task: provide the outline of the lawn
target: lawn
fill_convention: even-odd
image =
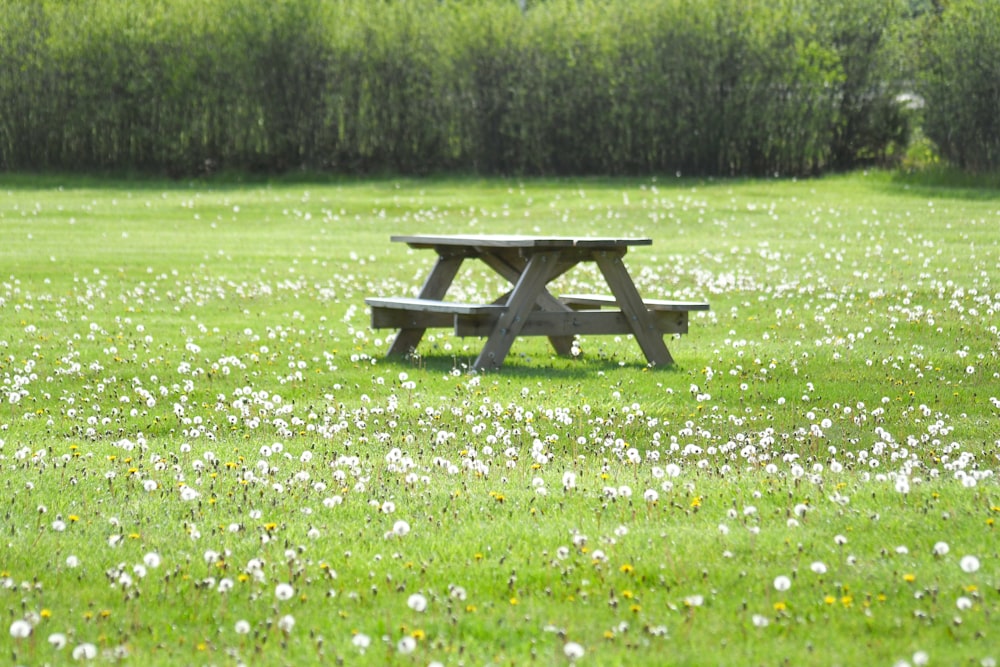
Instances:
[[[7,631],[0,641],[12,665],[125,662],[137,664],[666,665],[995,665],[1000,656],[1000,553],[994,525],[1000,517],[1000,189],[934,185],[885,173],[858,173],[813,180],[701,181],[668,177],[627,180],[525,180],[163,181],[0,176],[0,486],[4,487],[0,599]],[[629,337],[584,337],[579,358],[556,357],[543,339],[518,340],[501,372],[469,373],[482,341],[435,331],[409,360],[386,360],[389,331],[370,330],[364,297],[412,295],[431,266],[433,255],[387,241],[391,233],[648,235],[654,245],[633,249],[625,259],[644,297],[709,301],[712,310],[692,315],[689,335],[667,340],[676,366],[650,369]],[[468,300],[491,300],[508,286],[470,265],[459,278]],[[584,269],[559,279],[565,292],[591,292],[600,277]]]

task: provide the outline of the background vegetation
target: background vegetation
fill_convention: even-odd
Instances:
[[[924,94],[926,131],[947,158],[967,168],[986,169],[997,166],[997,98],[998,2],[956,2],[943,6],[897,0],[769,0],[751,3],[740,0],[554,0],[526,3],[524,11],[512,0],[372,2],[365,0],[76,0],[0,0],[0,167],[6,170],[137,170],[186,175],[225,169],[281,171],[300,168],[347,172],[419,173],[444,170],[534,174],[805,174],[866,164],[901,154],[913,122],[912,94]]]

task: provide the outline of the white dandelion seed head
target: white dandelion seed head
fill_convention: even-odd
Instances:
[[[576,642],[567,642],[564,646],[563,651],[565,656],[571,661],[577,660],[583,657],[585,653],[584,647],[580,644]]]
[[[294,594],[294,588],[290,584],[284,583],[278,583],[275,588],[275,596],[278,600],[283,601],[289,600]]]
[[[397,651],[401,654],[408,654],[413,652],[416,647],[416,639],[410,636],[407,636],[400,639],[397,643]]]
[[[279,619],[278,624],[278,628],[283,632],[287,634],[291,632],[295,624],[295,620],[293,616],[289,614],[286,614]]]
[[[790,578],[784,575],[779,575],[774,579],[773,584],[774,587],[777,591],[782,592],[789,590],[791,586],[791,582]]]
[[[414,593],[409,596],[407,600],[407,606],[411,609],[417,612],[422,612],[426,610],[428,604],[427,599],[425,596],[419,593]]]
[[[949,553],[950,549],[949,545],[945,542],[939,540],[933,547],[932,551],[935,556],[943,556]]]
[[[16,619],[11,624],[9,630],[11,637],[15,639],[21,639],[26,638],[31,635],[33,629],[31,625],[28,621],[21,619]]]
[[[979,570],[980,566],[980,561],[976,556],[970,555],[965,555],[960,561],[960,566],[964,573],[973,573]]]
[[[91,643],[81,643],[73,649],[72,656],[74,660],[93,660],[97,655],[97,649],[95,645]]]

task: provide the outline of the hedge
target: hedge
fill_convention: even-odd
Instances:
[[[304,167],[341,173],[471,171],[487,174],[629,174],[658,172],[713,175],[810,174],[869,163],[906,140],[907,118],[896,98],[912,84],[902,27],[911,20],[905,0],[536,0],[522,4],[509,0],[0,0],[0,168],[11,170],[129,169],[186,175],[221,169],[282,171]]]

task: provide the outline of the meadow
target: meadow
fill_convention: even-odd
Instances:
[[[403,665],[997,665],[1000,559],[995,523],[1000,517],[1000,233],[1000,189],[937,185],[888,173],[860,172],[811,180],[696,180],[668,177],[621,180],[432,179],[163,181],[0,176],[0,478],[4,549],[0,558],[1,647],[8,664]],[[650,369],[629,337],[585,337],[576,358],[555,357],[544,340],[518,340],[501,372],[469,373],[481,341],[435,331],[411,360],[386,360],[388,331],[370,330],[364,297],[413,293],[434,257],[388,241],[390,233],[627,234],[652,237],[654,245],[630,251],[625,260],[645,297],[710,301],[711,311],[692,315],[690,334],[667,341],[677,365]],[[468,300],[492,299],[507,286],[471,265],[460,278]],[[599,278],[585,269],[560,279],[566,292],[591,292]]]

